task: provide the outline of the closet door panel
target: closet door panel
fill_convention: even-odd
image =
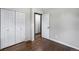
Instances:
[[[25,14],[20,12],[16,12],[16,43],[17,43],[21,42],[25,40]]]
[[[8,28],[8,23],[9,25],[8,21],[4,20],[6,19],[5,16],[6,18],[5,14],[6,16],[6,11],[2,9],[1,10],[1,48],[4,48],[5,46],[5,37],[7,39],[8,34],[7,31],[6,31]],[[7,34],[5,34],[6,32]]]
[[[9,45],[11,45],[15,44],[15,39],[16,41],[15,34],[15,11],[9,11],[9,31],[8,29],[9,33]]]
[[[1,9],[1,48],[4,48],[12,45],[15,44],[15,12],[13,11],[8,10],[4,9]]]

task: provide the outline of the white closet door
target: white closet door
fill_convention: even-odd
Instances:
[[[42,37],[49,39],[49,14],[43,14],[42,17],[43,17],[42,20]]]
[[[12,45],[15,44],[15,11],[5,10],[7,9],[1,9],[1,48],[4,48]]]
[[[20,12],[16,12],[16,43],[17,43],[21,42],[25,40],[25,14]]]

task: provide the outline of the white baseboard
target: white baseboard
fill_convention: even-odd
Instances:
[[[49,40],[62,44],[70,47],[75,49],[79,50],[79,48],[66,43],[59,41],[55,39],[49,39]]]

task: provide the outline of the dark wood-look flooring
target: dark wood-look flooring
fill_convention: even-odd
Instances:
[[[7,48],[0,50],[3,51],[78,51],[78,50],[71,48],[61,44],[51,41],[47,39],[42,38],[40,35],[37,35],[35,40],[32,42],[33,41],[24,42],[17,44]]]

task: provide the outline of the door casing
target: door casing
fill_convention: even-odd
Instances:
[[[42,36],[42,14],[39,13],[34,13],[34,40],[35,38],[35,27],[36,29],[35,22],[35,15],[37,15],[35,14],[40,15],[40,32]]]

